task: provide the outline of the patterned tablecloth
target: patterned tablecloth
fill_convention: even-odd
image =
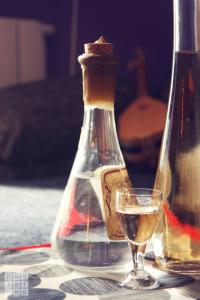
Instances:
[[[153,261],[145,261],[146,268],[152,273],[159,277],[160,285],[159,289],[148,291],[133,291],[126,289],[117,287],[117,281],[121,276],[121,274],[101,274],[83,273],[70,269],[63,265],[59,258],[49,249],[34,249],[36,250],[16,251],[1,251],[0,256],[0,300],[12,300],[16,299],[33,300],[58,300],[62,299],[75,300],[112,300],[116,299],[121,300],[137,299],[141,300],[145,299],[157,299],[166,300],[171,299],[175,300],[194,299],[200,299],[200,280],[189,277],[171,275],[159,270]]]

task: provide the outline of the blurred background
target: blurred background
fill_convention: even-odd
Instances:
[[[10,218],[10,223],[15,223],[13,215],[16,211],[9,215],[10,208],[15,206],[15,198],[23,199],[24,215],[35,198],[46,201],[52,205],[56,212],[59,201],[73,162],[78,143],[83,114],[81,71],[76,57],[82,53],[84,43],[96,41],[102,34],[115,45],[115,52],[120,60],[118,71],[115,106],[117,127],[120,132],[119,137],[128,168],[135,185],[151,186],[153,183],[160,145],[168,97],[172,62],[173,22],[172,1],[124,0],[126,1],[104,0],[99,1],[85,0],[0,0],[0,153],[0,192],[1,202],[8,206],[3,211],[3,216],[6,221]],[[146,128],[141,129],[141,136],[134,132],[134,124],[130,123],[130,132],[124,132],[123,124],[131,122],[132,116],[142,112],[134,104],[138,98],[149,102],[151,114],[146,111],[146,115],[141,116],[147,120]],[[159,122],[149,131],[151,122],[155,121],[155,115],[160,117]],[[52,223],[47,217],[47,240]],[[38,231],[35,238],[28,242],[45,240],[40,238]],[[54,202],[55,194],[47,190],[52,188],[59,191]],[[39,188],[33,198],[33,187]],[[0,231],[13,231],[2,227]],[[39,220],[39,208],[36,215]],[[29,205],[26,201],[30,198]],[[40,188],[46,188],[45,192]],[[9,245],[10,236],[7,240]],[[54,213],[50,219],[54,218]]]

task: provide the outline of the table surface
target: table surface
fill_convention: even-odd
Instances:
[[[122,275],[118,274],[105,273],[100,275],[96,274],[79,272],[66,267],[51,249],[41,248],[43,249],[36,249],[20,251],[0,251],[0,300],[7,300],[22,299],[31,300],[35,299],[48,300],[58,300],[62,299],[75,300],[93,300],[97,299],[104,300],[113,300],[117,298],[119,300],[139,299],[137,300],[150,299],[159,299],[166,300],[171,299],[175,300],[194,299],[200,299],[200,280],[190,277],[180,276],[169,274],[158,269],[153,261],[145,260],[146,269],[159,278],[160,287],[154,290],[148,291],[133,291],[118,287],[117,282]]]
[[[200,280],[195,280],[191,277],[177,276],[171,275],[161,271],[156,267],[154,262],[146,261],[147,269],[158,277],[161,284],[159,289],[146,292],[132,291],[125,289],[119,289],[116,284],[121,275],[111,274],[87,274],[75,271],[64,266],[58,257],[49,249],[40,249],[21,251],[0,251],[0,300],[11,300],[18,299],[31,300],[35,299],[48,300],[57,300],[62,299],[75,300],[116,299],[120,300],[139,299],[160,299],[165,300],[172,299],[176,300],[193,299],[200,299]],[[48,243],[50,240],[50,235],[63,192],[65,181],[64,179],[58,180],[53,180],[23,183],[22,184],[0,185],[1,222],[0,233],[1,234],[0,247],[13,247],[23,245],[28,245],[42,243]],[[44,207],[47,208],[44,215]]]

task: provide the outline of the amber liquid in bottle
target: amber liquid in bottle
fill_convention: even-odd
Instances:
[[[158,168],[156,177],[155,188],[161,189],[163,196],[163,213],[162,220],[154,237],[154,248],[158,264],[164,269],[182,273],[197,273],[200,269],[200,184],[200,52],[196,51],[182,51],[175,53],[175,59],[173,84],[171,98],[171,103],[169,109]],[[161,247],[163,249],[160,254]]]

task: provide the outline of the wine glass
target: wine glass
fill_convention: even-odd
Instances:
[[[137,188],[133,189],[123,188],[116,191],[116,213],[120,221],[125,238],[127,239],[131,250],[133,261],[133,270],[126,275],[118,285],[132,289],[143,290],[156,288],[159,285],[158,280],[144,270],[144,252],[143,250],[147,243],[151,238],[158,224],[161,210],[161,192],[154,189]]]

